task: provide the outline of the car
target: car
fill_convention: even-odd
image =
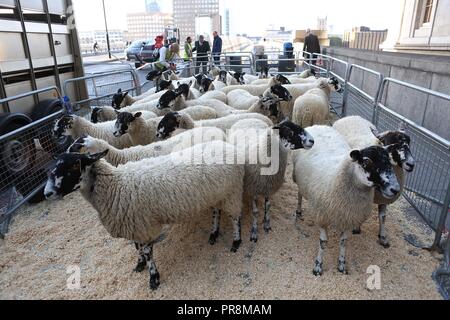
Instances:
[[[141,50],[138,55],[138,60],[145,63],[151,63],[156,61],[157,59],[157,55],[158,49],[154,46],[156,45],[155,41],[149,41],[143,46],[142,46]]]
[[[129,61],[136,60],[137,58],[137,56],[140,52],[142,48],[148,41],[149,40],[138,40],[133,42],[132,42],[130,46],[125,50],[127,60]]]

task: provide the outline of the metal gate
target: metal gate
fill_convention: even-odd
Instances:
[[[77,101],[72,100],[70,101],[73,108],[79,116],[85,116],[90,113],[90,107],[97,106],[111,106],[112,97],[120,88],[124,92],[128,92],[132,96],[136,96],[141,94],[141,86],[136,71],[132,68],[125,70],[120,70],[111,72],[95,74],[67,80],[64,83],[64,94],[70,98],[76,95],[72,94],[80,84],[84,84],[86,86],[88,93],[88,98],[83,100]]]
[[[51,134],[55,119],[61,116],[64,111],[60,111],[0,137],[0,236],[4,235],[7,231],[8,226],[13,214],[20,206],[34,197],[41,190],[47,179],[47,171],[53,160],[53,156],[64,152],[64,142],[55,140]],[[34,95],[38,95],[54,91],[56,96],[61,99],[61,95],[56,87],[49,87],[24,94],[0,100],[0,104],[22,99]]]

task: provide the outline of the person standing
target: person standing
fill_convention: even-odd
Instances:
[[[220,65],[220,56],[222,52],[222,46],[223,42],[217,31],[216,30],[213,34],[214,38],[213,44],[212,55],[214,59],[214,61],[216,65]]]
[[[93,47],[94,53],[95,54],[97,54],[97,52],[99,49],[99,47],[98,42],[95,42]]]
[[[205,40],[203,35],[201,35],[198,40],[195,44],[195,49],[194,47],[193,52],[197,52],[197,56],[196,60],[197,60],[195,73],[198,74],[201,66],[205,65],[205,71],[206,71],[208,63],[208,55],[211,51],[210,45],[208,41]]]
[[[318,37],[312,33],[310,29],[307,29],[306,34],[303,51],[311,54],[309,55],[305,53],[305,58],[310,59],[310,64],[316,65],[317,63],[317,54],[321,54],[321,49]]]
[[[174,43],[168,47],[165,46],[160,49],[160,56],[159,60],[155,65],[155,66],[158,70],[163,71],[170,69],[175,71],[176,70],[176,66],[175,61],[180,58],[179,57],[180,46],[176,43]]]
[[[191,37],[187,37],[185,44],[184,51],[184,60],[185,62],[189,62],[192,61],[193,57],[192,39]]]

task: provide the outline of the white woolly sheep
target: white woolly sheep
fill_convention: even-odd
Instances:
[[[269,128],[266,123],[259,120],[249,119],[236,123],[231,129],[228,136],[229,143],[236,145],[238,152],[238,163],[245,162],[246,173],[244,180],[244,199],[248,204],[252,203],[253,221],[251,235],[251,241],[257,242],[258,238],[258,219],[259,213],[258,208],[259,196],[264,198],[264,229],[268,234],[271,229],[270,206],[270,198],[279,191],[285,181],[285,177],[288,161],[288,156],[291,150],[297,150],[302,148],[309,149],[313,147],[314,143],[314,139],[302,128],[288,121],[284,121],[274,128]]]
[[[302,127],[306,128],[315,125],[329,125],[331,121],[330,112],[330,99],[331,91],[329,85],[309,90],[303,95],[296,99],[294,104],[292,116],[292,121]]]
[[[186,150],[157,158],[128,163],[117,168],[100,159],[106,156],[107,151],[94,155],[70,153],[62,154],[50,174],[44,193],[47,199],[61,198],[79,189],[84,197],[98,212],[100,221],[112,237],[134,241],[139,252],[139,260],[135,271],[141,272],[148,268],[150,275],[150,289],[155,290],[160,286],[160,276],[153,258],[153,246],[161,235],[164,225],[185,223],[215,206],[232,219],[234,230],[232,252],[236,252],[241,244],[240,228],[244,171],[244,165],[226,164],[228,155],[233,155],[237,152],[233,146],[221,141],[215,141],[211,143],[198,145]],[[222,151],[223,157],[218,156],[217,151]],[[178,190],[175,193],[168,190]]]
[[[269,79],[267,83],[259,85],[242,85],[228,86],[220,90],[228,95],[231,92],[235,90],[241,89],[246,91],[255,96],[259,96],[263,95],[266,90],[276,85],[281,85],[284,83],[288,83],[290,82],[286,82],[287,78],[281,75],[276,75],[276,76]]]
[[[338,271],[346,274],[345,245],[349,231],[359,226],[368,219],[371,214],[375,188],[380,188],[386,197],[391,198],[397,195],[400,191],[400,187],[393,171],[388,152],[384,148],[376,146],[360,150],[352,151],[341,135],[334,128],[323,126],[315,126],[307,129],[314,138],[315,143],[314,148],[308,151],[301,150],[294,152],[294,179],[299,189],[299,200],[297,212],[299,218],[302,214],[302,198],[307,199],[315,216],[315,221],[320,229],[320,243],[319,252],[313,273],[318,276],[323,274],[323,255],[328,240],[327,235],[327,228],[332,227],[341,233]]]
[[[118,139],[113,135],[115,126],[115,122],[113,121],[96,124],[94,124],[84,118],[74,115],[66,115],[57,121],[53,130],[53,135],[58,138],[65,136],[69,136],[76,139],[84,135],[88,135],[100,139],[107,141],[111,145],[119,149],[130,148],[133,144],[129,136],[125,135]]]
[[[286,118],[292,119],[292,115],[295,101],[301,96],[307,93],[310,89],[320,88],[324,89],[329,88],[330,92],[333,91],[340,92],[342,91],[342,87],[339,82],[335,77],[327,79],[323,78],[319,79],[314,82],[305,84],[300,84],[284,85],[283,87],[289,91],[292,96],[292,100],[288,102],[281,102],[281,109]]]
[[[189,130],[202,127],[215,127],[220,129],[225,132],[238,122],[247,119],[257,119],[263,121],[269,126],[273,126],[273,122],[267,117],[257,113],[252,113],[238,114],[212,120],[194,121],[189,115],[172,111],[163,118],[158,126],[158,138],[165,139],[181,131]]]
[[[408,174],[413,171],[415,166],[415,161],[410,150],[410,138],[406,133],[406,129],[403,123],[400,126],[398,131],[390,131],[380,134],[372,123],[358,116],[343,118],[336,122],[333,127],[342,135],[351,148],[363,148],[375,145],[383,145],[388,148],[396,176],[400,184],[400,193],[395,197],[391,199],[386,199],[380,191],[375,191],[375,198],[374,203],[378,205],[379,227],[379,244],[388,249],[390,246],[385,225],[387,210],[387,206],[397,201],[400,197],[404,189],[405,182],[405,170]],[[361,232],[359,227],[354,233],[358,234]]]
[[[174,152],[183,150],[191,147],[195,145],[210,142],[217,140],[226,141],[226,137],[223,131],[217,128],[208,127],[210,128],[198,128],[184,132],[167,140],[153,143],[146,146],[137,146],[121,150],[113,147],[103,140],[94,138],[88,136],[79,138],[71,146],[68,151],[72,153],[85,153],[94,154],[108,150],[110,151],[105,158],[109,163],[116,167],[129,162],[134,162],[149,158],[153,158],[168,155]]]
[[[146,120],[142,117],[142,113],[138,112],[134,114],[126,112],[118,112],[117,119],[115,126],[114,136],[119,138],[127,134],[132,142],[132,146],[139,146],[137,145],[145,146],[154,142],[155,142],[157,135],[157,127],[162,118],[157,118]],[[180,113],[187,116],[191,119],[203,120],[208,119],[217,119],[217,113],[211,108],[200,106],[183,109]]]
[[[248,91],[242,90],[235,90],[229,93],[228,93],[227,97],[228,105],[238,110],[247,110],[253,105],[257,102],[259,101],[259,97],[251,95]]]

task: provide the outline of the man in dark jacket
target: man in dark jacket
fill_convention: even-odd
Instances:
[[[219,36],[217,31],[216,30],[213,34],[214,38],[212,53],[213,58],[214,56],[214,61],[216,65],[220,65],[220,56],[222,52],[222,40]]]
[[[199,36],[199,41],[196,41],[195,46],[192,51],[197,52],[197,56],[196,61],[197,61],[196,65],[196,69],[195,73],[198,74],[200,69],[200,66],[204,65],[205,67],[204,71],[206,72],[207,67],[208,63],[208,53],[212,51],[211,50],[209,42],[205,40],[203,35]]]
[[[305,58],[310,59],[310,63],[311,63],[316,66],[317,60],[317,54],[321,54],[321,49],[318,37],[316,35],[312,34],[310,29],[308,29],[306,33],[306,34],[303,51],[306,52],[310,53],[312,55],[309,55],[305,53]]]

